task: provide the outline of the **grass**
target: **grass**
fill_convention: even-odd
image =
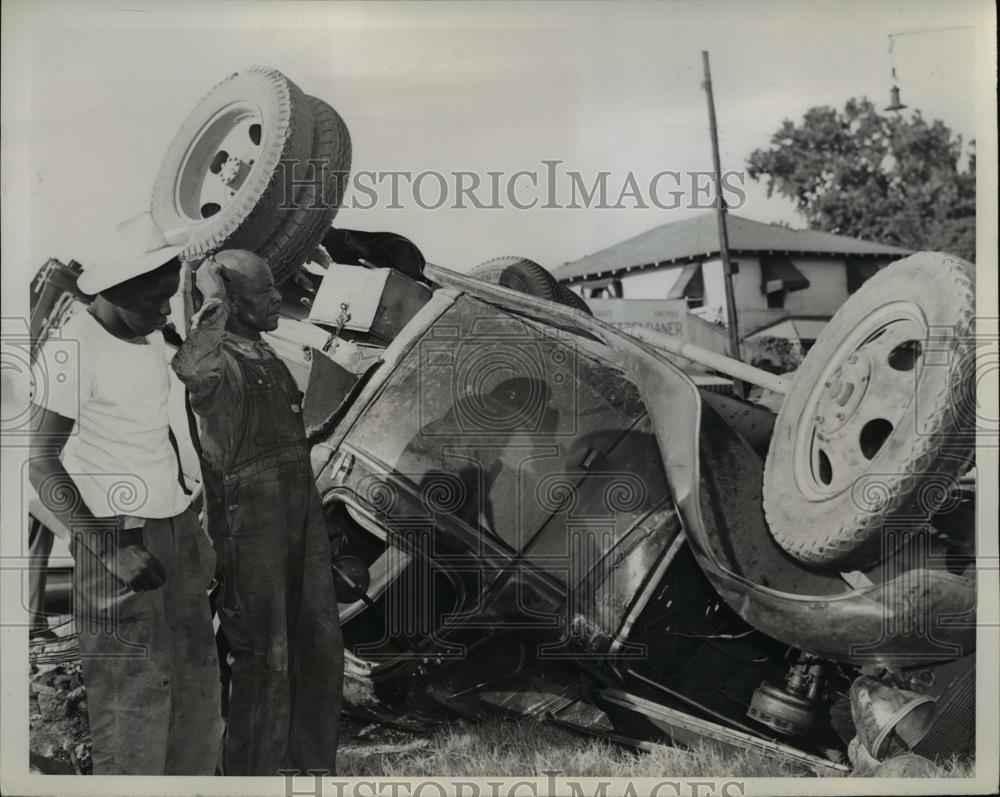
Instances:
[[[803,777],[802,771],[753,752],[733,753],[708,745],[690,750],[661,746],[648,752],[631,750],[599,739],[575,735],[555,726],[531,720],[491,720],[481,723],[455,722],[423,737],[374,727],[348,729],[338,753],[338,773],[345,777],[388,777],[399,778],[442,777],[544,777],[546,772],[557,771],[557,777],[648,778],[690,777],[744,778],[757,777]],[[953,759],[936,765],[937,777],[969,778],[975,775],[975,762]]]
[[[563,777],[706,777],[802,776],[799,772],[755,753],[731,754],[708,746],[690,751],[663,746],[649,752],[638,752],[600,739],[578,736],[557,727],[530,720],[491,720],[476,724],[457,722],[423,738],[394,732],[388,737],[383,733],[379,743],[366,737],[365,729],[342,744],[338,753],[338,773],[343,776],[402,777],[444,776],[461,777],[520,776],[544,776],[547,771],[556,771]]]

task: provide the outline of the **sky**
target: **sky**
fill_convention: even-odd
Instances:
[[[657,171],[692,172],[712,169],[700,51],[710,52],[723,169],[741,170],[753,149],[764,147],[784,119],[798,120],[813,105],[841,106],[852,96],[869,96],[880,108],[888,103],[892,65],[905,103],[971,139],[993,116],[976,76],[990,71],[993,11],[986,2],[756,2],[380,4],[269,2],[18,2],[3,3],[4,272],[26,265],[31,273],[49,256],[86,260],[115,223],[146,208],[160,160],[181,122],[202,96],[225,76],[255,63],[276,67],[307,92],[330,102],[346,120],[352,135],[354,171],[494,171],[543,170],[542,160],[560,160],[559,174],[575,169],[589,183],[606,170],[612,205],[630,172],[643,187]],[[454,208],[452,187],[447,204],[436,211],[422,208],[404,190],[400,209],[390,209],[383,191],[374,209],[344,208],[335,223],[347,228],[396,231],[416,241],[430,261],[463,270],[496,255],[521,255],[555,267],[664,223],[702,212],[687,196],[678,208],[583,208]],[[745,205],[733,211],[752,219],[804,225],[789,201],[766,196],[765,186],[747,181]],[[439,192],[431,180],[421,198],[433,204]]]

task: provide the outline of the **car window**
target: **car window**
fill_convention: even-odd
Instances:
[[[521,550],[550,516],[558,496],[545,494],[546,485],[563,484],[565,480],[549,478],[554,474],[580,474],[597,458],[610,450],[645,412],[637,390],[612,364],[595,357],[593,348],[580,347],[575,336],[507,313],[464,295],[426,332],[390,377],[380,394],[349,433],[345,442],[384,464],[387,477],[402,479],[423,491],[436,510],[451,513],[472,526],[484,525],[517,550]]]

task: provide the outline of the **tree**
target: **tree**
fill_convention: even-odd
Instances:
[[[787,119],[772,137],[770,148],[753,151],[748,160],[748,173],[754,180],[768,180],[768,197],[775,191],[794,200],[811,228],[913,249],[944,251],[971,260],[975,259],[975,141],[964,147],[963,140],[939,120],[928,123],[917,111],[911,116],[881,116],[869,100],[852,98],[841,113],[828,106],[810,108],[798,126]],[[967,148],[969,157],[964,169],[959,168]]]

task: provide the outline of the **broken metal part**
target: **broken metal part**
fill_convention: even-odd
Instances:
[[[897,753],[910,750],[919,743],[929,730],[935,713],[935,698],[902,689],[867,676],[860,676],[853,683],[850,691],[852,715],[860,742],[874,758],[881,761]]]
[[[598,693],[599,704],[614,719],[616,713],[625,712],[650,723],[674,742],[687,746],[705,741],[727,748],[755,751],[782,761],[792,766],[819,774],[842,775],[849,772],[849,767],[802,751],[783,743],[770,741],[736,730],[719,725],[618,690],[606,689]]]
[[[736,721],[685,695],[650,679],[633,670],[629,670],[628,674],[634,678],[650,686],[667,695],[672,699],[684,703],[698,712],[703,713],[722,723],[749,733],[758,733],[757,729],[752,728]]]
[[[786,395],[791,385],[790,380],[685,341],[681,338],[673,336],[641,326],[636,325],[628,328],[629,333],[639,339],[684,358],[688,359],[738,380],[762,387],[780,395]]]

